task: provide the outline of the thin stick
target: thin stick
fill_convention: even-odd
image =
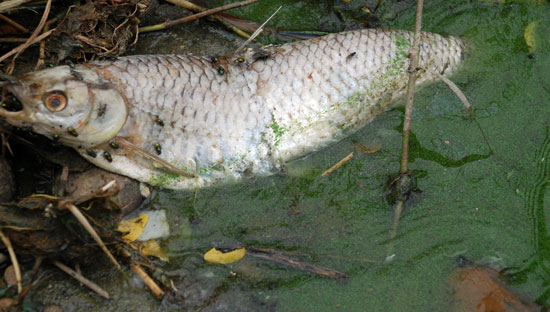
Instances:
[[[185,8],[192,11],[197,12],[203,12],[208,10],[208,9],[197,5],[185,0],[166,0],[166,1]],[[226,21],[223,17],[221,17],[214,13],[213,18],[214,18],[241,37],[247,39],[251,36],[249,34]]]
[[[2,62],[6,59],[22,50],[26,49],[25,43],[13,49],[2,56],[0,58],[0,62]],[[32,44],[37,43],[49,36],[55,29],[53,29],[49,31],[42,34],[34,39],[31,43]]]
[[[107,183],[102,187],[101,186],[100,190],[105,193],[106,192],[112,187],[114,186],[115,188],[117,185],[117,184],[116,180],[111,180],[111,181]]]
[[[403,129],[402,148],[402,157],[401,161],[400,172],[402,175],[408,172],[409,145],[410,137],[410,131],[414,98],[415,91],[416,75],[419,62],[419,52],[422,18],[423,0],[417,0],[416,21],[413,45],[410,52],[409,78],[407,92],[407,97]]]
[[[352,152],[349,154],[334,165],[322,173],[322,177],[326,177],[326,176],[334,171],[350,160],[352,157],[353,159],[353,152]]]
[[[394,209],[394,213],[392,223],[389,240],[389,244],[387,252],[387,256],[385,262],[387,263],[392,261],[394,256],[393,252],[394,246],[394,240],[397,234],[397,233],[400,217],[402,213],[403,209],[403,205],[404,203],[402,199],[400,199],[395,205]]]
[[[441,80],[449,86],[449,87],[461,101],[465,107],[468,114],[469,113],[470,114],[472,110],[471,105],[468,100],[464,94],[458,87],[455,83],[439,73],[440,72],[434,72]]]
[[[156,298],[160,300],[164,296],[164,292],[162,290],[155,282],[137,263],[133,262],[132,264],[132,268],[134,271],[143,281],[149,288],[155,297]]]
[[[95,292],[99,295],[107,299],[111,299],[108,293],[99,286],[93,282],[87,279],[83,276],[77,272],[66,266],[58,261],[54,261],[53,263],[60,269],[74,278]]]
[[[160,24],[149,26],[141,27],[137,30],[140,32],[146,32],[162,30],[172,26],[179,25],[179,24],[195,20],[203,17],[209,15],[219,12],[239,7],[245,6],[258,1],[259,0],[249,0],[245,1],[233,3],[209,10],[189,16]]]
[[[45,49],[46,41],[44,40],[40,42],[39,54],[39,58],[35,67],[35,70],[37,70],[42,66],[44,65],[45,61]],[[54,23],[57,19],[58,18],[54,17],[45,24],[44,29],[43,27],[44,32],[47,32],[49,29],[52,23]]]
[[[12,73],[15,65],[15,60],[26,48],[30,46],[35,38],[41,33],[44,26],[47,20],[50,11],[51,5],[52,0],[48,0],[45,7],[44,12],[38,26],[37,27],[33,32],[29,38],[27,42],[24,43],[22,49],[16,53],[12,60],[12,61],[6,71],[8,75]]]
[[[402,157],[400,165],[400,179],[405,179],[408,172],[409,145],[410,139],[410,132],[415,91],[415,86],[417,73],[417,69],[419,65],[419,58],[421,35],[422,16],[423,6],[423,0],[417,0],[417,4],[414,36],[413,45],[409,52],[410,60],[408,72],[409,72],[409,79],[407,89],[407,95],[403,129],[402,146]],[[394,216],[392,224],[392,228],[390,234],[390,239],[393,241],[397,233],[399,220],[403,210],[404,199],[400,198],[394,207]],[[393,260],[393,243],[390,242],[386,262]]]
[[[29,31],[29,30],[23,26],[14,21],[8,17],[2,14],[0,14],[0,19],[6,22],[11,25],[15,28],[24,33],[30,32]]]
[[[27,38],[22,38],[10,37],[6,37],[4,38],[0,38],[0,42],[5,43],[22,43],[27,41],[29,39]]]
[[[279,6],[279,7],[263,24],[259,26],[249,38],[236,50],[234,54],[238,54],[239,53],[253,40],[262,32],[266,24],[281,10],[282,6]]]
[[[70,203],[65,203],[67,204],[63,204],[61,208],[65,208],[69,210],[77,219],[83,226],[93,238],[100,247],[107,255],[115,266],[120,269],[120,265],[111,253],[107,248],[97,233],[90,224],[85,217],[76,206]]]
[[[29,0],[8,0],[0,3],[0,12],[3,12],[15,7],[17,7],[25,3],[31,1]]]
[[[281,252],[266,253],[265,251],[257,250],[252,250],[248,249],[247,253],[251,256],[269,261],[293,268],[299,270],[309,272],[318,275],[323,276],[337,280],[343,281],[347,281],[348,275],[344,273],[328,268],[314,264],[302,261]]]
[[[475,123],[480,131],[485,142],[489,149],[491,154],[494,154],[493,150],[481,126],[473,114],[471,105],[464,93],[460,90],[456,84],[444,76],[437,72],[434,72],[442,81],[446,83],[449,87],[461,101],[465,107],[467,112]]]
[[[0,229],[0,238],[8,250],[12,264],[13,264],[15,273],[17,286],[19,295],[22,291],[22,279],[21,270],[15,253],[12,245],[11,242],[8,237],[4,235],[4,234]]]

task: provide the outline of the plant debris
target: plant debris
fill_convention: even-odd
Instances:
[[[153,1],[147,0],[109,1],[97,0],[95,1],[88,1],[84,4],[79,6],[71,6],[54,31],[46,47],[46,51],[56,64],[68,59],[89,60],[96,55],[104,57],[121,55],[125,53],[128,47],[136,43],[138,24],[141,18],[148,13]]]

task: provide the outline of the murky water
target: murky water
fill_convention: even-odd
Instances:
[[[151,204],[152,208],[165,209],[170,217],[172,236],[163,243],[171,262],[162,266],[179,290],[177,300],[158,302],[133,278],[110,272],[90,275],[113,294],[114,300],[102,301],[72,280],[50,280],[50,287],[43,288],[41,302],[64,304],[63,297],[78,295],[65,304],[66,310],[89,308],[100,311],[190,310],[227,311],[447,311],[449,299],[446,282],[458,256],[462,255],[476,262],[507,268],[514,289],[541,304],[550,305],[550,239],[546,224],[550,214],[547,191],[550,184],[550,133],[548,122],[550,112],[550,10],[548,5],[538,7],[522,3],[492,4],[488,1],[433,1],[426,2],[423,30],[461,36],[471,44],[470,56],[464,68],[452,78],[471,101],[478,121],[494,151],[492,156],[475,122],[466,118],[459,100],[443,83],[432,84],[417,93],[413,117],[411,163],[420,190],[408,204],[399,224],[397,238],[389,240],[393,211],[384,198],[384,188],[389,177],[398,173],[400,156],[402,109],[392,110],[347,139],[315,154],[290,164],[285,175],[253,179],[241,183],[189,192],[158,191]],[[291,29],[334,30],[361,24],[361,16],[351,16],[342,1],[334,1],[341,12],[329,11],[333,1],[266,1],[239,11],[244,16],[262,22],[282,2],[286,5],[273,25]],[[286,268],[250,257],[231,265],[205,264],[201,255],[214,246],[236,246],[259,247],[288,252],[303,260],[348,273],[350,279],[345,283]],[[412,29],[414,25],[414,6],[407,8],[407,2],[385,1],[379,15],[391,18],[380,22],[383,27]],[[190,46],[195,35],[175,38],[173,34],[150,34],[143,39],[172,44]],[[525,26],[537,20],[535,56],[530,58],[524,35]],[[322,172],[351,152],[356,154],[352,160],[326,178],[320,176]],[[210,31],[213,36],[232,43],[224,48],[233,49],[235,38],[220,31]],[[382,146],[375,154],[363,153],[356,148],[358,144]],[[216,54],[215,45],[205,45],[205,53]],[[391,255],[394,261],[385,264],[384,259]]]

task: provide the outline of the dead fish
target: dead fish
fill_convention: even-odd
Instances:
[[[412,43],[413,32],[395,30],[367,29],[329,35],[309,40],[245,51],[241,54],[222,57],[203,57],[187,55],[155,55],[133,56],[72,66],[62,66],[26,74],[15,80],[3,82],[5,92],[20,109],[0,109],[0,115],[16,126],[32,126],[33,131],[57,139],[59,143],[73,147],[86,159],[100,167],[153,185],[176,189],[196,188],[241,178],[247,175],[268,175],[279,171],[285,163],[318,150],[356,131],[382,112],[403,95],[406,88],[408,63],[407,53]],[[466,46],[459,38],[423,32],[417,84],[436,80],[436,72],[447,76],[455,71],[464,58]]]

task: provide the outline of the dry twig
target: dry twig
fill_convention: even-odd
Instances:
[[[5,54],[0,57],[0,63],[4,61],[9,57],[27,48],[24,43],[21,45],[11,50],[11,51]],[[37,37],[30,43],[32,44],[37,43],[43,40],[50,35],[56,29],[51,29],[53,30],[48,31]]]
[[[151,291],[155,297],[156,298],[160,300],[164,296],[164,292],[162,290],[148,274],[141,268],[139,264],[138,264],[134,262],[132,264],[132,268],[134,271],[143,281]]]
[[[23,43],[27,41],[29,39],[27,38],[6,37],[3,37],[5,38],[0,38],[0,43]]]
[[[100,237],[77,207],[71,203],[64,203],[59,206],[63,209],[68,209],[77,219],[83,226],[93,238],[99,246],[107,255],[111,261],[117,268],[121,267],[118,262],[107,248]]]
[[[262,32],[266,24],[281,10],[282,6],[279,6],[279,7],[263,24],[259,26],[249,38],[236,50],[234,54],[238,54],[239,53],[253,40]]]
[[[18,23],[14,21],[8,17],[2,14],[0,14],[0,19],[4,21],[20,31],[24,33],[30,32],[29,31],[29,30],[23,26]]]
[[[165,0],[167,1],[174,4],[195,12],[203,12],[208,10],[209,9],[194,4],[188,1],[184,0]],[[213,18],[217,20],[225,26],[234,32],[241,37],[247,39],[251,36],[246,32],[231,24],[221,17],[214,13]]]
[[[350,160],[352,157],[353,159],[353,152],[352,152],[349,154],[334,165],[322,173],[322,177],[326,177],[326,176],[334,171]]]
[[[3,12],[8,10],[19,6],[25,3],[31,1],[29,0],[8,0],[0,3],[0,12]]]
[[[419,58],[421,34],[422,17],[423,7],[423,0],[417,0],[416,18],[413,45],[409,52],[410,61],[409,66],[409,79],[407,89],[406,107],[405,111],[402,142],[402,156],[400,166],[400,176],[395,184],[399,187],[406,179],[411,179],[408,175],[408,167],[410,132],[416,80],[417,73],[417,69],[419,65]],[[400,217],[402,213],[405,198],[401,195],[394,207],[394,214],[390,236],[390,244],[388,250],[388,256],[386,260],[393,259],[393,240],[396,236]]]
[[[170,21],[160,24],[149,26],[141,27],[137,30],[140,32],[146,32],[162,30],[179,24],[192,21],[203,17],[209,15],[219,12],[231,9],[248,5],[256,2],[259,0],[249,0],[245,1],[233,3],[209,10],[189,16],[172,21]]]
[[[22,291],[22,279],[21,270],[15,253],[12,245],[11,242],[8,237],[4,235],[4,234],[0,229],[0,238],[7,249],[10,256],[10,259],[14,268],[16,279],[17,286],[19,295]]]
[[[406,106],[404,120],[402,144],[402,156],[400,173],[405,175],[408,171],[409,144],[410,138],[410,131],[415,90],[415,86],[417,75],[417,70],[419,62],[419,51],[421,36],[422,13],[423,7],[423,0],[417,0],[416,21],[413,45],[409,53],[410,57],[409,70],[409,78],[407,92]]]
[[[0,57],[0,62],[4,61],[4,60],[13,55],[27,48],[25,45],[26,44],[23,44],[13,49],[7,53]],[[53,29],[51,30],[46,32],[35,38],[31,43],[32,44],[37,43],[46,38],[55,30]]]
[[[471,105],[465,95],[456,84],[444,76],[437,72],[434,72],[442,81],[446,83],[464,105],[466,109],[466,111],[471,117],[480,131],[485,142],[488,147],[491,154],[494,154],[493,150],[481,126],[473,114]]]
[[[262,259],[299,270],[309,272],[318,275],[341,281],[345,282],[348,278],[348,275],[344,273],[325,267],[303,261],[281,252],[274,252],[252,248],[247,248],[247,254],[254,257]]]
[[[27,41],[23,44],[21,49],[16,53],[6,71],[8,75],[12,73],[15,65],[15,60],[24,50],[30,46],[37,37],[42,30],[47,20],[50,11],[51,5],[52,0],[48,0],[45,7],[44,12],[38,26],[37,27]]]
[[[66,266],[58,261],[54,261],[53,263],[60,269],[74,278],[95,292],[99,295],[107,299],[111,298],[110,297],[108,293],[99,286],[93,282],[87,279],[83,276],[77,272]]]

